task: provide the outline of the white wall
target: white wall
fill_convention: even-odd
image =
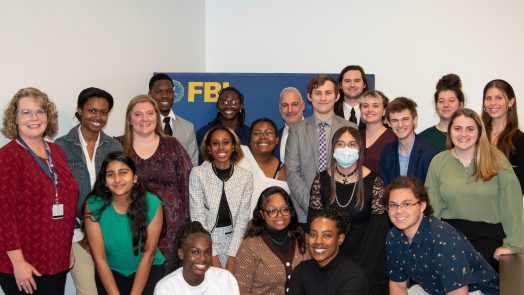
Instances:
[[[60,135],[64,134],[78,122],[73,121],[78,94],[83,89],[93,86],[108,90],[114,97],[116,102],[105,131],[111,135],[119,135],[123,133],[125,110],[128,101],[134,96],[147,92],[149,79],[154,71],[205,71],[205,26],[204,1],[162,0],[71,1],[67,0],[40,1],[36,0],[22,1],[0,0],[0,102],[1,114],[14,93],[20,88],[34,86],[47,93],[59,108]],[[0,146],[6,143],[7,139],[0,135]]]
[[[415,99],[419,105],[419,132],[439,120],[434,111],[433,96],[437,80],[445,74],[452,72],[461,76],[466,97],[466,106],[480,112],[483,86],[489,81],[496,78],[506,79],[513,86],[517,96],[520,119],[524,121],[524,101],[518,97],[524,96],[524,80],[521,72],[524,67],[524,20],[522,16],[524,2],[520,1],[448,0],[434,1],[405,0],[393,1],[336,1],[332,0],[316,1],[293,0],[283,1],[274,0],[260,1],[224,0],[220,1],[206,1],[206,71],[211,72],[338,72],[348,64],[360,64],[369,73],[376,74],[376,87],[392,99],[398,96],[406,96]]]
[[[111,135],[119,135],[123,133],[125,109],[130,98],[138,94],[147,93],[148,81],[154,71],[205,71],[205,27],[204,0],[159,0],[151,1],[131,0],[105,1],[101,0],[83,1],[54,0],[50,1],[18,1],[0,0],[0,98],[1,118],[8,102],[18,89],[30,86],[36,87],[47,93],[59,109],[60,136],[64,134],[78,122],[73,121],[78,94],[82,89],[93,86],[107,90],[115,97],[115,104],[105,131]],[[69,277],[65,294],[76,294]],[[9,141],[0,135],[0,147]]]

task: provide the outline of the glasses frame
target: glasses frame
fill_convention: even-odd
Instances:
[[[253,137],[259,138],[264,137],[272,137],[276,136],[276,132],[268,129],[262,132],[253,131],[252,136]]]
[[[412,203],[408,201],[400,202],[402,203],[398,204],[393,202],[388,203],[386,207],[387,210],[389,211],[394,210],[398,210],[399,208],[404,209],[404,210],[415,206],[416,205],[421,203],[420,199],[419,201]],[[394,207],[391,207],[392,206]]]
[[[277,209],[273,209],[269,210],[267,209],[261,210],[266,213],[269,217],[274,218],[278,217],[279,212],[281,216],[286,217],[291,215],[291,213],[292,209],[289,207],[283,207],[285,208]],[[285,213],[282,211],[285,210],[289,212]]]
[[[47,117],[48,113],[46,109],[42,108],[34,110],[26,109],[21,109],[16,111],[16,113],[20,115],[23,119],[28,120],[32,118],[34,114],[34,116],[40,119],[43,118]]]

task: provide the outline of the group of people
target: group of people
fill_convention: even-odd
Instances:
[[[455,73],[443,76],[437,84],[434,99],[439,123],[416,135],[417,116],[416,101],[402,96],[391,101],[379,90],[369,90],[363,68],[352,64],[341,71],[338,81],[328,75],[317,75],[308,82],[307,97],[313,108],[313,115],[303,118],[305,103],[299,90],[289,86],[281,91],[278,108],[285,124],[280,130],[270,118],[259,118],[247,127],[243,93],[235,87],[223,88],[218,97],[216,118],[195,132],[193,124],[173,112],[173,80],[163,73],[151,77],[148,94],[131,98],[126,111],[124,135],[113,138],[104,133],[114,99],[106,90],[90,87],[79,93],[75,115],[80,123],[54,142],[46,141],[58,132],[57,108],[43,91],[27,87],[16,92],[5,110],[2,134],[13,140],[0,149],[0,225],[0,286],[6,294],[63,294],[67,272],[71,272],[78,294],[388,294],[439,294],[467,292],[498,293],[498,258],[519,252],[524,242],[522,187],[524,180],[524,134],[519,130],[515,94],[509,82],[494,79],[485,86],[481,116],[466,107],[460,79]]]

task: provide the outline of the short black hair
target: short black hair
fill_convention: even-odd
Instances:
[[[170,81],[171,85],[174,86],[172,78],[170,77],[166,74],[162,73],[158,73],[158,74],[153,75],[149,82],[149,91],[151,91],[155,83],[155,82],[159,81],[166,80]]]
[[[77,104],[77,109],[82,109],[87,101],[91,98],[94,97],[100,97],[104,99],[108,102],[109,107],[109,111],[111,110],[114,104],[114,101],[112,95],[106,91],[105,90],[94,87],[90,87],[81,91],[78,97]],[[81,119],[80,115],[76,112],[75,111],[75,116],[78,120],[82,120]]]
[[[308,229],[310,229],[313,221],[318,218],[324,218],[332,220],[336,222],[336,227],[340,235],[342,233],[347,235],[350,231],[350,227],[351,223],[349,214],[346,213],[339,209],[331,207],[326,207],[314,215],[309,222]]]

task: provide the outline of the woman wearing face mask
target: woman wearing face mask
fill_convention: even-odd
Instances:
[[[363,146],[359,132],[353,127],[343,127],[336,131],[333,137],[332,146],[331,166],[325,171],[320,173],[313,181],[308,212],[308,221],[312,220],[319,211],[324,208],[337,208],[350,216],[351,220],[351,231],[346,234],[346,238],[340,249],[340,253],[352,259],[360,265],[369,279],[371,290],[369,294],[387,294],[387,283],[385,265],[386,260],[384,243],[389,227],[385,209],[381,202],[384,186],[382,178],[374,172],[363,166]]]

